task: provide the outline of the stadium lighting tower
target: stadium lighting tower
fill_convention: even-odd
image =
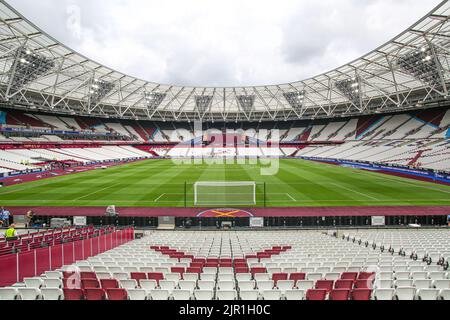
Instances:
[[[283,94],[284,97],[297,114],[301,114],[302,109],[303,109],[305,97],[306,95],[306,91],[295,91],[293,92],[287,92]]]
[[[196,106],[197,110],[199,113],[201,118],[203,118],[203,117],[210,108],[213,98],[213,96],[207,96],[201,95],[203,96],[196,96],[195,99]]]
[[[348,98],[354,105],[359,106],[361,105],[362,95],[361,85],[361,81],[360,77],[356,76],[355,77],[348,79],[341,80],[336,82],[335,83],[336,88]]]
[[[145,98],[145,102],[147,109],[151,112],[155,112],[157,108],[158,108],[166,97],[166,93],[152,92],[145,92],[144,94]]]
[[[9,89],[16,91],[18,91],[26,86],[27,84],[31,83],[54,68],[55,64],[53,60],[49,58],[39,54],[33,52],[29,49],[22,47],[17,50],[15,54],[15,60],[11,67],[9,71]]]
[[[401,57],[397,60],[397,64],[401,70],[411,75],[415,78],[421,80],[421,81],[434,87],[439,87],[443,85],[441,75],[443,71],[443,68],[439,60],[436,56],[436,49],[433,45],[429,45],[416,50],[410,52]]]
[[[241,108],[247,116],[248,118],[254,109],[255,97],[254,95],[240,95],[236,97]]]
[[[90,86],[89,96],[91,104],[97,104],[111,92],[115,87],[114,83],[95,78],[94,77],[91,81]]]

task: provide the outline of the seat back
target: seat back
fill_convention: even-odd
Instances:
[[[329,295],[329,300],[344,301],[350,300],[349,299],[351,290],[349,289],[335,289],[331,291]]]
[[[92,301],[105,300],[106,298],[106,294],[105,290],[97,288],[88,288],[84,290],[85,292],[86,301],[87,300],[94,300]]]
[[[117,301],[128,300],[128,294],[126,290],[121,288],[108,288],[107,290],[106,288],[106,293],[108,300],[113,300]]]
[[[306,293],[306,299],[309,300],[326,300],[327,294],[327,290],[317,289],[308,289]]]

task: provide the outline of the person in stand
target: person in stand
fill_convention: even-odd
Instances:
[[[11,224],[10,226],[5,233],[5,237],[6,239],[13,238],[17,237],[17,231],[15,229],[15,224]]]
[[[0,215],[1,225],[4,227],[8,227],[10,224],[10,212],[6,209],[3,206],[0,210]]]
[[[27,212],[26,217],[26,228],[30,228],[32,225],[34,218],[34,212],[31,210]]]

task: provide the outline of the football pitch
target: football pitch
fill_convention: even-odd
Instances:
[[[386,175],[379,173],[294,159],[280,159],[278,174],[263,176],[259,165],[241,164],[220,164],[210,165],[176,164],[169,160],[147,160],[109,168],[105,170],[95,170],[20,184],[0,189],[0,205],[7,207],[20,206],[58,206],[65,207],[102,206],[115,205],[121,207],[195,207],[193,186],[195,182],[220,181],[252,181],[256,183],[256,207],[307,207],[322,206],[327,207],[350,206],[433,206],[450,205],[450,187],[426,182]],[[218,202],[210,204],[215,207],[238,204],[232,201],[225,203]]]

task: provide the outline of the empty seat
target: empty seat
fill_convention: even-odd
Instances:
[[[82,289],[69,289],[65,288],[64,290],[63,288],[64,299],[67,300],[83,300],[84,298],[84,293]]]
[[[82,279],[81,282],[81,288],[85,289],[88,288],[100,288],[100,282],[98,280],[94,279]]]
[[[416,295],[416,289],[413,287],[397,287],[396,290],[396,299],[399,300],[404,300],[408,301],[410,300],[414,300],[414,299]]]
[[[353,289],[351,293],[351,299],[354,300],[370,300],[372,295],[372,290],[370,289]]]
[[[218,281],[217,284],[217,289],[220,290],[233,290],[235,289],[235,285],[234,281]]]
[[[294,301],[304,300],[305,296],[305,291],[303,290],[294,289],[290,289],[285,291],[284,295],[287,301],[288,300],[296,300]]]
[[[152,299],[150,300],[168,300],[170,295],[170,292],[167,290],[150,290],[148,297]]]
[[[127,291],[129,299],[132,300],[146,300],[147,298],[147,294],[146,290],[140,289],[128,289]]]
[[[106,299],[106,294],[105,290],[97,288],[88,288],[84,290],[86,300],[91,300],[95,301],[104,300]]]
[[[322,289],[328,291],[326,292],[330,292],[333,289],[334,285],[334,281],[332,280],[318,280],[315,285],[315,289]]]
[[[172,296],[173,300],[190,300],[192,292],[189,290],[178,289],[172,291]]]
[[[24,278],[23,281],[25,284],[27,288],[36,288],[38,289],[42,287],[43,285],[43,280],[40,278]]]
[[[128,290],[129,289],[134,289],[138,287],[138,284],[136,280],[132,279],[127,279],[129,280],[121,280],[119,281],[120,285],[120,287]]]
[[[450,289],[444,289],[442,290],[441,290],[439,294],[439,298],[446,301],[450,300]]]
[[[63,284],[63,282],[61,279],[57,278],[44,278],[43,281],[43,285],[41,285],[45,288],[50,288],[48,289],[55,288],[62,288]]]
[[[329,294],[329,300],[344,301],[345,301],[349,300],[351,291],[350,289],[333,289]]]
[[[326,290],[316,289],[308,289],[306,293],[306,300],[326,300],[327,295],[327,291]]]
[[[295,284],[296,283],[292,280],[279,280],[276,285],[279,290],[283,293],[287,290],[290,290],[294,288]]]
[[[256,281],[257,287],[260,292],[268,290],[272,290],[274,287],[274,281],[270,280],[265,280],[261,281]]]
[[[194,295],[196,300],[213,300],[214,298],[214,291],[212,290],[204,290],[200,289],[194,291]]]
[[[248,301],[253,301],[258,300],[259,296],[259,294],[257,290],[241,290],[239,294],[241,300]]]
[[[141,280],[140,282],[140,286],[141,288],[149,291],[152,290],[157,289],[158,285],[157,281],[155,280]]]
[[[256,286],[256,282],[253,280],[247,280],[245,281],[238,281],[238,285],[240,290],[243,291],[254,290]]]
[[[64,300],[64,294],[62,289],[58,288],[42,288],[41,291],[41,295],[43,300]]]
[[[374,292],[374,298],[377,300],[393,300],[395,295],[395,289],[376,289]]]
[[[214,290],[215,288],[215,282],[213,281],[199,280],[197,284],[198,288],[201,290]]]
[[[439,296],[440,291],[437,289],[419,289],[417,292],[417,298],[420,300],[437,300]]]
[[[435,280],[432,282],[432,286],[437,289],[450,289],[450,279],[441,279],[439,280]]]
[[[40,299],[41,295],[41,291],[37,288],[18,288],[19,298],[20,296],[21,300],[36,300]]]
[[[296,286],[297,289],[301,290],[305,290],[313,289],[315,284],[315,282],[310,280],[299,280],[301,281],[297,281]]]
[[[349,290],[353,289],[354,281],[355,280],[344,280],[340,279],[335,281],[335,289],[345,289]]]
[[[126,290],[121,288],[108,288],[107,290],[106,288],[106,293],[108,300],[120,301],[124,300],[128,300],[128,294]]]
[[[281,298],[281,291],[279,290],[266,290],[262,291],[261,295],[264,300],[280,300]]]
[[[218,290],[216,293],[216,298],[219,300],[223,300],[227,301],[236,300],[237,298],[237,291],[235,290]]]

